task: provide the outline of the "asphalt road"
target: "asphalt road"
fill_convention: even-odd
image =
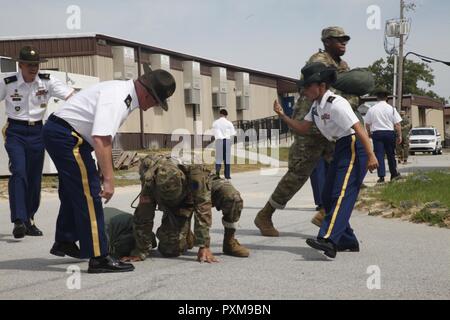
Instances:
[[[274,217],[275,224],[282,234],[279,238],[268,238],[260,236],[253,222],[256,213],[265,203],[284,171],[280,170],[277,175],[263,176],[258,171],[233,175],[233,183],[241,192],[244,199],[244,208],[237,235],[240,242],[251,249],[251,256],[247,258],[234,258],[220,254],[223,232],[220,213],[214,212],[212,232],[212,248],[221,262],[210,265],[196,262],[196,249],[186,255],[173,259],[162,258],[157,252],[147,261],[135,264],[136,270],[132,273],[92,275],[86,273],[88,261],[54,257],[48,253],[53,241],[56,217],[59,203],[56,193],[45,193],[36,220],[45,237],[36,238],[28,237],[19,241],[13,240],[7,200],[0,200],[0,299],[236,299],[240,300],[255,299],[450,299],[450,230],[372,216],[354,211],[351,222],[361,243],[361,253],[339,253],[333,261],[305,245],[305,239],[316,235],[318,229],[308,221],[314,215],[312,192],[309,182],[289,204],[287,209],[277,212]],[[404,171],[450,166],[450,154],[442,156],[412,156],[410,165],[400,168]],[[129,205],[139,191],[136,187],[119,188],[109,206],[132,212]],[[68,289],[67,282],[77,284],[66,270],[71,267],[80,268],[80,289]],[[366,183],[371,184],[377,177],[373,174],[367,177]]]

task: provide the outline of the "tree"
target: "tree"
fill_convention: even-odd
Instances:
[[[431,97],[439,100],[446,104],[448,101],[431,90],[424,89],[418,87],[418,82],[423,81],[428,88],[434,85],[434,80],[433,69],[428,65],[424,63],[418,63],[411,60],[405,59],[404,62],[403,89],[403,94],[411,94]],[[394,63],[393,55],[385,59],[380,59],[374,62],[368,69],[375,75],[375,83],[377,87],[384,87],[391,92],[393,91]]]

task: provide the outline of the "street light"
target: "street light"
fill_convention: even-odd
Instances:
[[[450,62],[446,61],[444,61],[437,59],[429,57],[413,52],[409,52],[404,56],[404,60],[406,60],[406,57],[410,54],[414,55],[420,58],[425,62],[429,63],[434,62],[439,62],[444,64],[448,66],[450,66]]]
[[[435,62],[439,62],[444,64],[448,66],[450,66],[450,62],[437,59],[429,57],[413,52],[410,51],[403,57],[402,62],[404,66],[404,64],[408,55],[414,55],[418,57],[423,61],[428,63]],[[402,104],[403,93],[401,92],[399,92],[398,97],[398,111],[400,111]],[[404,68],[402,68],[402,73],[404,72]],[[403,73],[401,76],[402,80],[403,78]],[[395,107],[395,103],[394,101],[394,105]]]

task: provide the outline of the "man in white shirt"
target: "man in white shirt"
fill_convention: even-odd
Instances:
[[[1,80],[0,81],[0,101],[5,100],[7,121],[3,131],[5,146],[9,157],[11,174],[8,185],[11,220],[14,224],[13,235],[16,239],[26,236],[43,236],[42,231],[35,225],[34,218],[40,203],[41,182],[44,159],[44,143],[42,137],[42,122],[50,97],[66,100],[73,94],[74,90],[61,81],[52,77],[48,74],[39,73],[39,64],[48,61],[41,58],[38,50],[30,46],[25,46],[20,51],[18,60],[20,71]]]
[[[221,109],[219,113],[220,114],[220,118],[213,122],[212,126],[214,133],[215,137],[216,157],[216,175],[220,177],[221,165],[223,160],[225,168],[224,171],[225,179],[231,179],[230,173],[231,173],[230,165],[231,153],[231,139],[236,133],[235,129],[232,123],[227,119],[228,113],[226,109]]]
[[[78,93],[50,117],[44,128],[44,143],[58,171],[59,181],[59,195],[61,202],[57,223],[55,241],[50,253],[59,256],[68,255],[77,258],[90,258],[88,273],[120,272],[131,271],[135,268],[131,264],[123,263],[109,256],[105,232],[102,197],[108,202],[114,194],[114,175],[112,165],[112,141],[119,128],[134,109],[140,108],[145,111],[159,104],[164,110],[168,109],[166,99],[174,93],[176,86],[174,78],[169,72],[162,70],[151,71],[148,65],[144,65],[145,73],[136,80],[122,81],[110,81],[97,84]],[[91,152],[95,151],[98,164],[102,174],[101,179]],[[80,250],[76,244],[77,240],[80,244]]]
[[[385,181],[385,163],[384,158],[386,153],[389,169],[391,176],[391,181],[400,178],[400,174],[397,170],[397,166],[395,157],[396,141],[396,137],[395,130],[397,133],[397,144],[402,143],[401,126],[402,117],[401,117],[395,108],[387,103],[388,91],[383,88],[377,88],[374,92],[379,102],[370,108],[369,109],[365,117],[366,128],[373,141],[374,149],[379,165],[377,172],[379,178],[377,182],[381,183]]]
[[[304,134],[309,131],[314,123],[323,135],[330,141],[336,141],[335,153],[331,162],[322,194],[323,205],[326,215],[316,239],[307,239],[307,244],[313,248],[324,252],[325,256],[335,259],[337,251],[359,251],[359,243],[350,225],[349,220],[367,169],[374,170],[379,165],[371,147],[369,137],[346,99],[333,93],[329,89],[336,79],[336,72],[334,68],[328,67],[321,63],[312,63],[302,69],[303,79],[298,82],[298,86],[303,89],[304,96],[313,103],[309,112],[302,121],[292,119],[285,115],[278,101],[274,101],[274,111],[294,130],[300,134]]]

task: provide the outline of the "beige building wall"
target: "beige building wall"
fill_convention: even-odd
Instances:
[[[179,128],[187,129],[190,133],[194,133],[194,122],[193,107],[184,105],[184,87],[183,72],[171,69],[171,74],[175,77],[177,88],[174,94],[169,100],[169,112],[164,112],[160,107],[152,108],[144,113],[144,133],[150,133],[169,134]],[[236,111],[236,81],[228,80],[227,107],[230,121],[241,120],[251,120],[274,116],[272,105],[277,96],[277,89],[251,84],[250,89],[250,110]],[[50,68],[67,72],[99,77],[100,81],[108,81],[113,79],[113,58],[94,56],[51,58],[48,62],[41,65],[41,69]],[[200,114],[197,118],[201,123],[202,134],[211,127],[212,123],[219,115],[219,108],[212,108],[212,77],[201,75],[201,95]],[[140,123],[139,110],[135,110],[119,130],[120,133],[140,133]]]
[[[411,123],[413,128],[416,127],[418,127],[420,123],[419,112],[419,108],[417,106],[413,105],[411,105]]]
[[[425,116],[426,126],[434,126],[442,136],[445,131],[444,130],[444,111],[442,110],[432,109],[430,108],[425,110]],[[415,127],[419,127],[420,125],[419,107],[412,104],[411,109],[411,119],[413,128]]]
[[[426,120],[427,126],[432,126],[436,128],[443,138],[445,130],[444,125],[444,114],[443,110],[429,109],[425,111],[426,115]]]
[[[113,80],[113,62],[112,58],[105,57],[99,56],[80,56],[78,57],[68,57],[52,58],[48,59],[48,62],[41,64],[41,69],[58,69],[65,72],[81,74],[91,76],[99,77],[101,81]]]
[[[273,104],[274,100],[278,99],[277,89],[273,88],[256,85],[250,85],[250,106],[249,110],[244,110],[242,113],[245,120],[265,118],[277,115],[273,112]]]
[[[113,59],[111,58],[99,56],[94,56],[93,59],[94,67],[94,71],[96,76],[99,77],[100,81],[107,81],[112,80],[114,79],[113,74]]]
[[[145,133],[156,133],[171,134],[174,130],[179,128],[186,129],[192,134],[194,134],[194,126],[193,107],[184,105],[184,89],[183,72],[171,69],[171,73],[175,78],[177,84],[177,88],[174,94],[169,101],[169,112],[164,112],[159,108],[152,108],[144,113],[144,129]],[[237,111],[236,108],[235,82],[228,80],[227,104],[228,118],[231,122],[240,119],[258,119],[273,116],[273,102],[277,97],[277,90],[274,88],[265,87],[257,85],[251,85],[250,92],[250,110]],[[203,133],[211,128],[213,121],[217,119],[219,115],[219,108],[212,108],[212,81],[211,77],[201,75],[201,96],[200,115],[197,116],[197,121],[202,121],[198,129]],[[121,128],[119,132],[124,133],[136,133],[140,132],[139,118],[139,111],[135,111],[127,120]]]

